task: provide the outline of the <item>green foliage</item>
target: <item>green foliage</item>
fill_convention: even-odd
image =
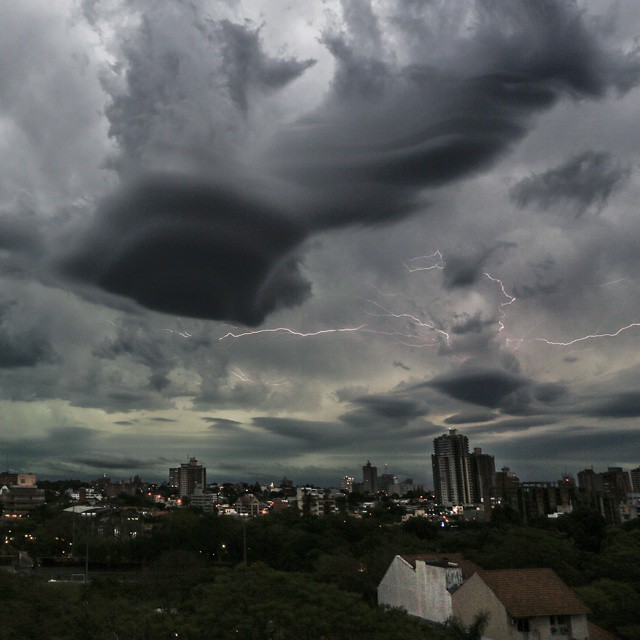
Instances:
[[[482,640],[484,632],[489,622],[489,612],[481,612],[476,615],[472,624],[467,627],[461,621],[456,618],[450,618],[445,624],[445,628],[451,636],[457,640]]]
[[[557,527],[558,531],[566,533],[575,543],[580,550],[596,553],[601,550],[607,535],[607,528],[606,521],[602,515],[597,511],[585,507],[581,507],[574,510],[572,513],[561,516],[557,522]]]
[[[518,511],[509,505],[507,504],[500,504],[493,508],[491,512],[491,522],[494,526],[517,525],[522,525],[522,519]]]
[[[333,585],[321,585],[300,574],[289,574],[275,571],[258,563],[246,569],[239,569],[219,574],[215,581],[195,589],[187,610],[190,618],[189,637],[214,639],[241,638],[249,640],[275,639],[318,640],[322,638],[336,640],[367,637],[373,639],[414,640],[443,637],[442,633],[396,610],[372,609],[356,596],[340,590]]]

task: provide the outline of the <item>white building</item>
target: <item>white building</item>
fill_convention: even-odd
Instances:
[[[481,569],[458,554],[448,554],[396,555],[378,587],[378,603],[404,609],[410,614],[434,622],[443,623],[453,615],[451,594],[471,575]]]
[[[489,614],[488,624],[483,635],[489,640],[589,640],[590,635],[586,615],[589,611],[585,605],[552,569],[546,568],[482,571],[475,574],[453,594],[453,615],[466,625],[470,625],[478,613],[485,612]]]

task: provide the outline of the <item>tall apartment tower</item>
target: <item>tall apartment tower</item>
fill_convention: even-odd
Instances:
[[[169,469],[170,484],[178,488],[178,494],[180,497],[185,496],[189,496],[193,494],[197,484],[203,490],[206,485],[206,467],[198,464],[197,459],[192,457],[188,463],[183,463],[178,467]]]
[[[636,467],[638,468],[631,469],[630,473],[632,488],[632,493],[640,493],[640,467]]]
[[[370,461],[367,461],[366,465],[363,466],[363,488],[365,494],[373,494],[377,493],[378,489],[378,484],[377,467],[371,465]]]
[[[496,480],[495,457],[488,454],[483,453],[481,448],[474,448],[474,452],[469,455],[469,469],[471,485],[471,494],[472,502],[477,503],[483,503],[487,502],[490,506],[490,499],[495,496]]]
[[[434,439],[434,453],[432,457],[433,471],[436,499],[439,504],[463,504],[471,502],[471,487],[469,469],[469,452],[468,437],[458,434],[456,429],[450,429],[449,433],[438,437]]]

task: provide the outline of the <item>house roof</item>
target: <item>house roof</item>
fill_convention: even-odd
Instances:
[[[463,579],[467,579],[477,572],[482,571],[481,567],[472,562],[459,553],[441,554],[434,553],[430,554],[415,554],[411,555],[403,554],[399,556],[408,563],[415,569],[416,567],[416,561],[422,561],[428,564],[439,566],[445,566],[449,563],[453,563],[459,566],[462,571]]]
[[[613,634],[590,622],[588,622],[588,628],[589,636],[590,640],[619,640],[619,637]]]
[[[589,613],[589,609],[551,568],[532,568],[528,569],[516,569],[481,571],[478,575],[502,603],[510,616],[516,618],[555,615],[576,615]]]

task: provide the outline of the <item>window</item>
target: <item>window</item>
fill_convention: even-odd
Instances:
[[[515,620],[515,621],[517,629],[519,632],[528,633],[530,630],[530,626],[529,622],[530,622],[528,618],[519,618]]]
[[[566,636],[570,635],[570,616],[566,615],[559,615],[557,616],[550,616],[550,629],[552,635],[561,635]]]

